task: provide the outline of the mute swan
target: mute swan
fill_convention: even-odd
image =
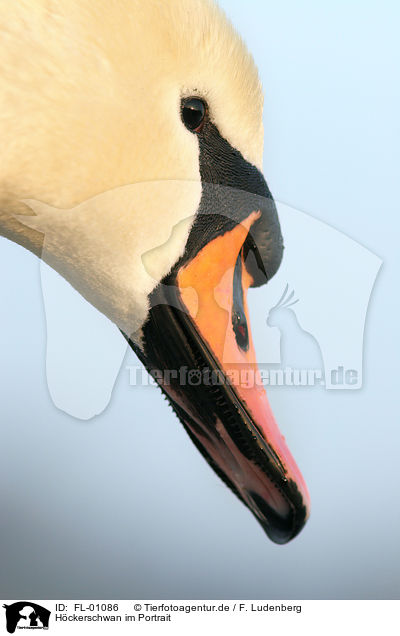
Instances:
[[[254,61],[222,12],[209,0],[69,0],[22,0],[7,4],[1,15],[0,73],[2,161],[0,172],[0,233],[42,257],[98,309],[115,322],[147,368],[154,373],[189,436],[217,474],[250,509],[273,541],[284,544],[300,531],[308,517],[309,499],[306,485],[275,423],[263,388],[257,381],[247,387],[239,373],[249,369],[258,379],[255,355],[249,324],[246,296],[248,287],[265,283],[279,267],[283,246],[276,208],[261,171],[263,143],[262,93]]]

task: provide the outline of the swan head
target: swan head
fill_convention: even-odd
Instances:
[[[190,436],[215,471],[255,515],[271,539],[284,544],[298,533],[308,517],[309,501],[306,485],[277,427],[259,377],[251,334],[246,297],[248,288],[268,282],[280,265],[283,243],[274,201],[262,173],[263,132],[262,121],[262,92],[254,61],[222,12],[209,0],[137,0],[61,2],[42,0],[30,16],[26,4],[13,6],[5,55],[13,66],[13,82],[1,79],[18,126],[18,137],[1,114],[7,171],[3,179],[2,233],[41,255],[88,300],[116,323],[146,367],[153,373]],[[33,28],[25,29],[29,17]]]

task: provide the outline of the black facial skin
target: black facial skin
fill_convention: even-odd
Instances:
[[[256,167],[245,160],[239,151],[233,148],[220,134],[216,126],[212,123],[206,110],[199,132],[191,131],[198,137],[200,154],[200,173],[203,189],[199,209],[188,239],[184,255],[176,265],[176,270],[189,261],[209,242],[219,235],[231,230],[254,211],[261,210],[261,218],[253,224],[244,248],[246,267],[253,278],[253,286],[259,286],[268,281],[277,271],[281,262],[283,251],[283,241],[275,204],[264,177]],[[182,119],[186,102],[192,103],[193,97],[182,101],[181,109]]]
[[[222,384],[213,379],[212,371],[221,370],[209,347],[199,335],[192,320],[181,302],[177,285],[177,274],[180,268],[189,262],[213,239],[233,229],[253,212],[260,211],[262,215],[252,226],[237,260],[234,275],[232,326],[238,346],[245,352],[249,345],[247,325],[243,307],[242,266],[246,267],[253,279],[253,287],[268,281],[278,269],[282,258],[283,242],[275,204],[262,174],[222,137],[209,116],[207,105],[199,98],[182,99],[181,112],[182,123],[198,138],[202,194],[199,208],[190,232],[184,254],[150,295],[150,311],[142,330],[143,348],[125,336],[140,359],[148,369],[176,370],[177,376],[166,385],[159,381],[160,386],[195,445],[218,475],[253,513],[269,537],[277,543],[285,543],[297,535],[305,523],[306,511],[302,496],[294,482],[287,479],[284,468],[274,450],[269,446],[230,383],[226,381]],[[266,500],[250,490],[240,492],[235,484],[205,448],[206,440],[211,444],[224,444],[216,426],[217,422],[222,422],[225,433],[233,441],[235,448],[265,475],[266,482],[280,493],[282,505],[280,513],[273,509]],[[182,384],[179,372],[185,366],[209,379],[197,385]]]

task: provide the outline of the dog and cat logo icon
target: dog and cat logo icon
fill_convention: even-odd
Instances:
[[[47,609],[35,603],[28,601],[20,601],[9,605],[5,604],[3,606],[6,612],[6,627],[8,632],[12,634],[14,633],[16,629],[48,629],[50,616],[51,612]]]

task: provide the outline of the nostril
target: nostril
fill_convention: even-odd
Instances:
[[[242,280],[242,252],[240,252],[236,262],[233,280],[233,295],[232,318],[232,325],[237,344],[244,352],[248,351],[249,345],[249,336],[246,315],[244,309],[244,302]]]

